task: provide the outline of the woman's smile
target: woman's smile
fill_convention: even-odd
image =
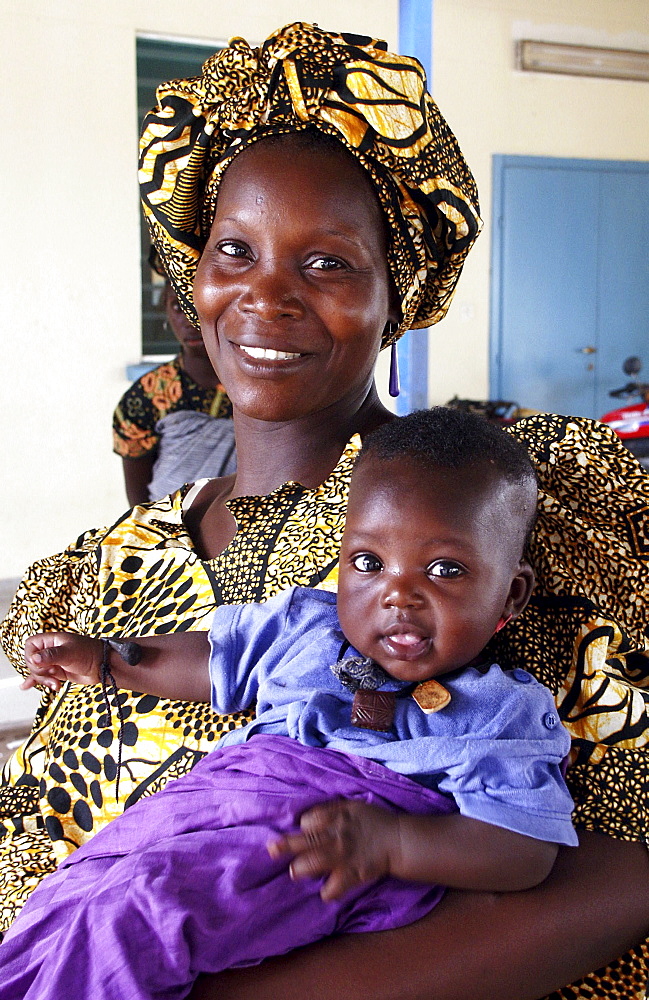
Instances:
[[[239,343],[227,341],[222,346],[222,350],[230,348],[235,356],[241,378],[252,378],[265,380],[274,379],[285,379],[300,373],[306,364],[313,361],[315,355],[313,351],[300,351],[288,349],[284,350],[276,347]]]
[[[303,356],[301,353],[291,353],[267,348],[255,347],[244,345],[239,346],[243,353],[256,360],[269,361],[288,361],[297,359]]]

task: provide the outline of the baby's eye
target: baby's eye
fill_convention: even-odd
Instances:
[[[447,579],[453,579],[464,575],[465,571],[464,567],[460,564],[454,561],[446,559],[439,559],[429,565],[426,572],[429,577],[433,577]]]
[[[379,571],[382,569],[382,565],[379,559],[374,555],[367,553],[362,553],[353,557],[352,562],[353,566],[360,572],[366,573]]]

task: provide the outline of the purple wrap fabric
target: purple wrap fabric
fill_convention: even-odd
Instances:
[[[450,800],[376,763],[328,749],[306,747],[284,736],[255,736],[246,744],[212,752],[189,773],[154,796],[137,803],[76,852],[36,890],[0,946],[0,1000],[136,1000],[185,997],[198,974],[258,962],[330,934],[375,931],[410,923],[425,914],[440,900],[444,889],[387,879],[357,889],[335,902],[324,903],[319,896],[321,880],[290,881],[287,859],[271,860],[265,847],[269,839],[296,828],[300,814],[313,805],[338,797],[357,798],[378,806],[421,814],[446,814],[456,810]]]

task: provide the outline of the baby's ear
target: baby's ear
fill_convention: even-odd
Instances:
[[[534,572],[530,564],[523,558],[519,564],[518,570],[512,581],[509,593],[503,614],[504,617],[510,616],[512,620],[519,616],[526,606],[529,601],[535,582],[535,577]]]

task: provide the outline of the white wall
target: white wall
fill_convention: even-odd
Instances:
[[[277,27],[294,20],[315,21],[328,28],[374,34],[396,44],[399,0],[245,0],[237,5],[204,0],[109,0],[3,0],[0,39],[0,86],[3,97],[3,152],[0,162],[2,198],[0,257],[3,374],[0,401],[0,485],[3,497],[0,524],[0,578],[19,576],[33,559],[61,549],[87,527],[111,523],[126,507],[119,459],[111,453],[110,414],[126,386],[124,366],[140,360],[139,213],[136,178],[137,138],[135,39],[140,32],[222,42],[236,33],[258,43]]]
[[[3,0],[0,39],[0,84],[3,96],[2,204],[0,254],[3,377],[0,398],[0,481],[3,503],[0,525],[0,578],[21,575],[28,563],[71,542],[83,528],[112,522],[126,506],[119,461],[111,452],[110,421],[113,407],[126,386],[124,365],[140,360],[139,217],[136,166],[135,36],[147,33],[221,41],[236,33],[257,42],[291,19],[313,20],[327,27],[374,34],[397,46],[398,0],[249,0],[237,4],[168,0]],[[649,50],[649,0],[433,0],[433,93],[459,140],[478,182],[486,227],[468,261],[448,317],[430,334],[430,402],[443,402],[454,394],[485,397],[488,385],[489,285],[491,227],[491,162],[493,153],[649,160],[649,84],[520,73],[514,67],[514,40],[524,37]],[[387,358],[378,371],[379,384],[387,383]]]
[[[649,83],[608,80],[522,72],[515,69],[515,41],[522,38],[649,51],[649,0],[433,0],[433,95],[457,136],[478,183],[485,228],[470,254],[447,318],[430,334],[429,377],[431,404],[444,402],[454,395],[485,399],[488,394],[488,372],[491,223],[491,171],[493,154],[510,154],[607,159],[649,160]]]

